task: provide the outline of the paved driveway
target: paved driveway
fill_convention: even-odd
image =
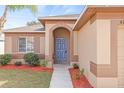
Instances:
[[[68,69],[69,65],[58,64],[54,64],[54,70],[51,81],[50,86],[50,88],[73,88],[72,81],[71,83],[71,79]]]

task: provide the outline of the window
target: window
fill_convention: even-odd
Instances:
[[[19,52],[26,52],[26,38],[19,38]]]
[[[34,48],[33,50],[33,38],[32,37],[28,37],[27,40],[27,50],[26,48],[27,52],[33,52]]]
[[[33,47],[33,37],[27,37],[25,38],[19,38],[19,52],[33,52],[34,48]]]

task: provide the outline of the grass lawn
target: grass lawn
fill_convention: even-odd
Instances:
[[[49,86],[52,74],[53,73],[47,72],[39,72],[28,70],[6,70],[0,69],[0,82],[7,81],[6,83],[0,86],[2,88],[48,88]]]

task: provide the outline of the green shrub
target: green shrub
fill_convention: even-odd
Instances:
[[[40,61],[38,55],[33,53],[28,53],[24,55],[24,59],[26,63],[30,66],[36,66],[40,65]]]
[[[41,60],[40,63],[41,66],[46,67],[48,64],[49,63],[45,60]]]
[[[75,69],[79,69],[79,66],[77,64],[73,64],[73,68]]]
[[[16,61],[14,64],[17,66],[21,66],[22,64],[22,62],[20,61]]]
[[[11,55],[9,54],[5,54],[1,56],[0,60],[0,64],[3,65],[7,65],[11,60]]]
[[[84,69],[83,67],[80,71],[80,74],[83,75],[84,73]]]

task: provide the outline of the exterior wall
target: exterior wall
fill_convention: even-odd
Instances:
[[[41,54],[45,54],[45,37],[43,36],[44,37],[40,37],[40,43],[41,41],[40,46],[40,52]]]
[[[118,22],[114,21],[111,20],[113,19],[98,19],[93,22],[87,22],[78,32],[78,51],[79,59],[80,69],[83,68],[85,69],[85,74],[91,84],[95,87],[118,87],[117,70],[117,52],[116,47],[117,49],[116,41],[117,43],[116,37],[117,33],[117,28]],[[104,85],[103,83],[104,81]]]
[[[117,84],[117,78],[111,78],[113,77],[106,78],[102,77],[104,78],[100,77],[102,78],[97,78],[97,88],[114,88],[118,87]]]
[[[116,35],[115,37],[116,32],[114,26],[115,28],[117,24],[113,25],[112,20],[113,19],[98,19],[96,20],[97,22],[97,65],[99,66],[97,70],[97,87],[117,87],[117,60],[113,57],[116,57],[116,55],[112,55],[117,52],[113,52],[117,50],[115,48],[116,44],[115,46],[116,43],[112,41],[115,40],[116,42]],[[104,84],[102,83],[103,81],[104,83]]]
[[[5,53],[12,54],[12,37],[8,36],[5,35]],[[8,46],[9,46],[9,47],[8,48]]]
[[[33,37],[34,41],[34,53],[38,54],[40,58],[45,58],[44,54],[45,56],[45,34],[41,33],[43,34],[39,33],[5,33],[5,53],[13,54],[12,55],[12,57],[13,59],[11,63],[15,62],[15,60],[20,60],[18,59],[22,60],[25,53],[20,53],[18,50],[19,45],[18,47],[18,41],[19,37]]]
[[[90,23],[89,21],[87,24],[78,31],[78,49],[79,61],[80,69],[84,68],[85,70],[85,74],[89,81],[93,87],[97,87],[97,79],[95,75],[90,72],[90,63],[91,61],[95,63],[97,63],[97,26],[96,22],[95,22],[91,24]]]
[[[111,27],[110,29],[111,25],[111,20],[96,20],[97,24],[97,48],[98,46],[97,51],[97,64],[110,64],[110,33]]]
[[[118,50],[118,56],[117,54],[118,60],[118,87],[124,87],[124,23],[122,26],[121,24],[118,28],[118,35],[117,33],[118,37],[118,44],[117,42]]]
[[[73,32],[73,36],[74,40],[73,38],[73,43],[74,49],[73,47],[74,53],[74,55],[78,55],[78,32],[76,31]]]
[[[49,61],[49,66],[53,66],[52,65],[54,61],[53,59],[54,53],[54,44],[53,46],[54,42],[53,44],[54,39],[53,35],[53,31],[58,28],[64,28],[68,30],[69,32],[70,30],[70,47],[71,45],[70,50],[70,63],[71,63],[76,60],[77,62],[78,57],[75,57],[73,54],[74,50],[73,52],[74,48],[73,50],[73,33],[72,29],[74,25],[75,21],[46,21],[45,24],[45,32],[46,30],[45,37],[45,59]]]
[[[71,63],[71,67],[74,63],[78,64],[79,59],[78,52],[78,32],[77,31],[73,31],[73,61]]]
[[[3,54],[4,54],[4,40],[0,40],[0,55]]]
[[[117,39],[116,33],[117,35],[116,27],[117,23],[110,20],[96,20],[98,28],[97,31],[97,48],[98,58],[99,56],[98,60],[101,61],[97,63],[99,64],[91,63],[91,71],[95,76],[100,77],[117,77],[117,51],[116,47]],[[102,57],[102,55],[105,59],[103,62]],[[110,43],[107,42],[109,41]],[[104,56],[107,55],[109,56]],[[102,27],[102,31],[101,29]],[[105,51],[102,51],[103,50]]]
[[[4,34],[0,34],[0,55],[3,54],[4,54]]]

